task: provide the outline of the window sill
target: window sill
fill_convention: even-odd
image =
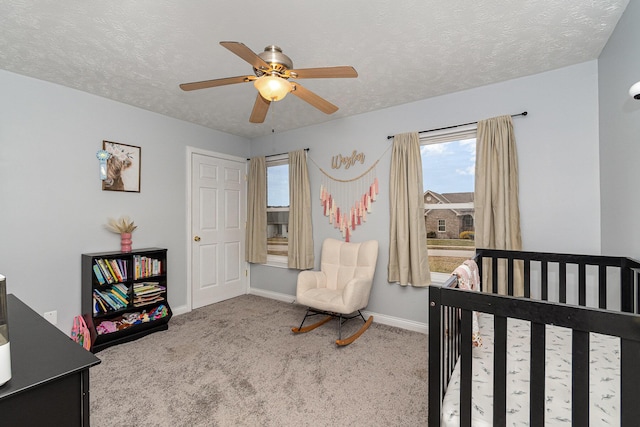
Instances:
[[[267,255],[267,261],[265,265],[267,266],[279,268],[283,268],[288,269],[288,257],[284,256],[274,255]]]
[[[451,277],[451,274],[436,272],[432,272],[431,274],[431,278],[432,284],[442,285],[443,284]]]

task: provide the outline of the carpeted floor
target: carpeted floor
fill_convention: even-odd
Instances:
[[[374,323],[357,341],[347,347],[337,347],[334,342],[337,337],[337,320],[332,321],[309,333],[294,335],[289,328],[300,325],[305,309],[300,306],[251,295],[246,295],[173,317],[168,330],[152,334],[133,342],[112,347],[96,354],[103,362],[91,370],[91,422],[94,427],[109,426],[419,426],[427,426],[427,337],[423,334]],[[343,326],[343,338],[358,329],[363,322],[354,319]]]

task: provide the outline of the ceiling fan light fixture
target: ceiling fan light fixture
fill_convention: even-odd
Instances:
[[[263,75],[254,81],[254,85],[264,99],[271,101],[278,101],[282,99],[292,90],[292,86],[290,82],[283,78],[272,75]]]

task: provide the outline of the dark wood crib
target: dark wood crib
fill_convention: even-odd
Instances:
[[[543,426],[545,422],[545,325],[554,325],[571,329],[572,354],[571,359],[571,425],[576,426],[589,426],[589,337],[592,332],[620,338],[620,426],[640,426],[640,294],[639,289],[640,263],[625,257],[593,256],[500,250],[477,249],[475,260],[480,270],[480,277],[490,269],[492,279],[490,283],[482,283],[483,292],[476,292],[457,288],[457,278],[453,275],[443,286],[431,285],[429,292],[429,426],[440,426],[442,421],[442,403],[455,365],[460,363],[460,426],[472,426],[472,312],[493,314],[494,327],[493,342],[493,426],[505,426],[507,417],[507,319],[514,318],[530,322],[531,355],[530,359],[529,426]],[[521,271],[524,296],[514,296],[514,277],[520,277],[516,270]],[[506,275],[506,295],[498,295],[498,273],[502,269]]]

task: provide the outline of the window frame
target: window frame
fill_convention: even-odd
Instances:
[[[289,212],[290,206],[282,207],[284,206],[273,207],[269,207],[268,202],[268,190],[269,186],[268,177],[268,168],[270,167],[284,165],[289,163],[289,158],[288,154],[282,154],[284,155],[271,156],[266,159],[265,164],[267,171],[267,206],[266,208],[267,212]],[[288,268],[288,256],[284,255],[279,255],[269,254],[267,248],[267,261],[265,265],[280,268]]]
[[[466,125],[454,127],[456,128],[441,129],[422,133],[419,138],[419,145],[421,146],[457,141],[466,139],[475,138],[477,143],[477,123]],[[435,284],[442,284],[449,279],[450,274],[438,272],[431,272],[431,281]],[[451,205],[448,207],[435,203],[424,203],[424,210],[450,209]],[[474,203],[462,203],[455,206],[461,208],[475,207]],[[429,256],[429,249],[426,254]],[[475,220],[474,222],[474,231],[475,229]]]

